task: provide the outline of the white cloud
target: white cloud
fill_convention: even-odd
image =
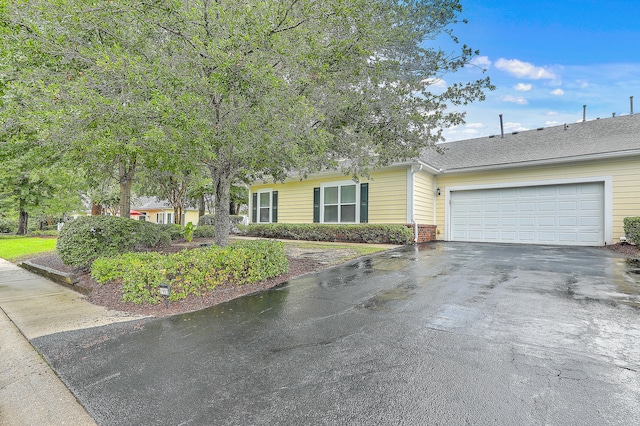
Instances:
[[[557,121],[546,121],[545,124],[545,126],[549,127],[558,125],[563,124]]]
[[[490,67],[492,63],[487,56],[478,56],[474,58],[470,61],[470,65],[474,65],[484,69],[488,69]]]
[[[558,114],[558,112],[556,111],[548,111],[546,114],[546,115],[551,116],[557,116]]]
[[[496,68],[500,69],[508,73],[516,76],[520,78],[527,78],[536,80],[541,79],[556,79],[556,75],[547,69],[542,67],[537,67],[530,63],[521,61],[516,59],[508,59],[500,58],[495,64]]]
[[[430,87],[431,88],[446,89],[447,88],[447,84],[445,80],[438,78],[430,78],[422,80],[422,83]]]
[[[470,128],[483,128],[486,126],[482,123],[467,123],[465,126],[465,127]]]
[[[504,126],[505,132],[510,131],[508,132],[519,131],[524,131],[529,130],[528,128],[524,127],[521,123],[513,122],[508,122],[504,124]]]
[[[531,84],[519,83],[517,85],[513,87],[516,91],[524,92],[529,91],[532,89],[532,85]]]
[[[564,95],[564,91],[562,89],[558,88],[554,90],[550,93],[556,96],[560,96]]]
[[[528,104],[527,100],[524,97],[520,96],[517,97],[509,95],[507,95],[502,97],[503,102],[508,102],[515,103],[520,105],[524,105]]]
[[[576,80],[576,82],[579,86],[581,89],[585,89],[585,88],[589,87],[589,82],[585,80]]]

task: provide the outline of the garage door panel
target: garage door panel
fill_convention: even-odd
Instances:
[[[558,221],[559,226],[562,227],[568,227],[575,228],[578,224],[578,218],[576,217],[560,217]]]
[[[576,211],[578,208],[578,202],[576,201],[562,201],[558,203],[558,210],[561,211]]]
[[[539,216],[538,221],[539,226],[556,226],[556,218],[554,217],[540,217]]]
[[[541,212],[555,212],[557,208],[556,202],[551,202],[543,201],[545,202],[540,202],[538,205],[538,211]]]
[[[561,185],[563,186],[558,186],[558,192],[560,196],[574,196],[578,194],[578,189],[579,188],[574,185]]]
[[[599,182],[531,187],[489,189],[467,191],[451,191],[451,226],[450,235],[453,240],[462,241],[484,241],[579,245],[604,245],[604,184]]]

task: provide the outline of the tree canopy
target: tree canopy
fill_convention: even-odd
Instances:
[[[281,180],[290,175],[303,176],[324,169],[339,169],[354,176],[365,175],[372,169],[412,157],[441,139],[441,129],[461,122],[464,116],[447,108],[483,99],[485,90],[493,89],[488,79],[453,84],[443,92],[430,91],[431,82],[467,64],[477,52],[463,44],[457,54],[446,53],[429,43],[453,22],[462,9],[458,0],[292,0],[270,1],[230,0],[129,0],[104,2],[92,0],[37,0],[26,2],[5,2],[10,23],[19,30],[14,47],[28,41],[40,46],[40,52],[62,65],[54,72],[41,76],[41,87],[56,87],[55,102],[38,106],[59,118],[55,139],[89,171],[116,170],[123,200],[139,168],[160,168],[163,163],[175,168],[175,162],[161,160],[168,154],[186,157],[209,172],[216,193],[216,244],[225,245],[228,241],[230,188],[238,179],[261,178]]]

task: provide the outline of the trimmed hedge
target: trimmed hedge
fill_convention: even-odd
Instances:
[[[640,217],[625,217],[623,220],[623,224],[625,235],[628,241],[640,246]]]
[[[228,282],[241,284],[258,282],[288,272],[289,266],[282,242],[266,240],[238,242],[223,248],[213,247],[185,250],[175,254],[163,255],[155,252],[135,253],[127,253],[116,257],[96,259],[93,263],[90,274],[96,281],[103,284],[113,280],[122,280],[123,301],[139,304],[146,303],[156,304],[162,301],[158,288],[159,284],[170,282],[171,290],[169,300],[180,300],[191,294],[198,296],[204,292],[212,290],[218,285]]]
[[[413,237],[413,231],[405,225],[363,224],[348,225],[310,224],[279,224],[251,224],[242,228],[247,235],[265,238],[272,238],[315,241],[370,243],[393,244],[410,244]]]
[[[85,268],[89,267],[94,260],[100,257],[116,256],[122,253],[141,249],[169,244],[171,239],[169,233],[163,228],[151,223],[113,216],[86,216],[66,223],[60,233],[57,243],[57,249],[61,259],[65,264],[76,267]]]
[[[214,223],[215,215],[211,214],[207,214],[199,217],[198,226],[205,226],[214,225]]]
[[[207,214],[207,215],[200,216],[198,224],[200,226],[207,225],[214,225],[215,215],[211,214]],[[242,223],[243,217],[242,215],[230,215],[229,217],[231,225],[236,225]]]
[[[200,225],[196,227],[195,226],[193,236],[202,238],[203,237],[211,238],[215,236],[215,227],[212,225]]]

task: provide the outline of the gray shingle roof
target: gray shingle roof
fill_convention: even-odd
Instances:
[[[167,201],[158,200],[158,198],[154,197],[144,196],[140,196],[130,204],[132,204],[132,210],[138,210],[142,211],[147,210],[154,210],[172,208]]]
[[[503,139],[499,134],[493,137],[486,137],[445,143],[438,145],[446,150],[444,154],[439,154],[432,150],[425,151],[420,159],[431,166],[444,172],[453,172],[479,168],[496,168],[550,162],[569,162],[579,160],[630,155],[640,155],[640,114],[636,114],[569,124],[556,126],[542,129],[505,134]]]

